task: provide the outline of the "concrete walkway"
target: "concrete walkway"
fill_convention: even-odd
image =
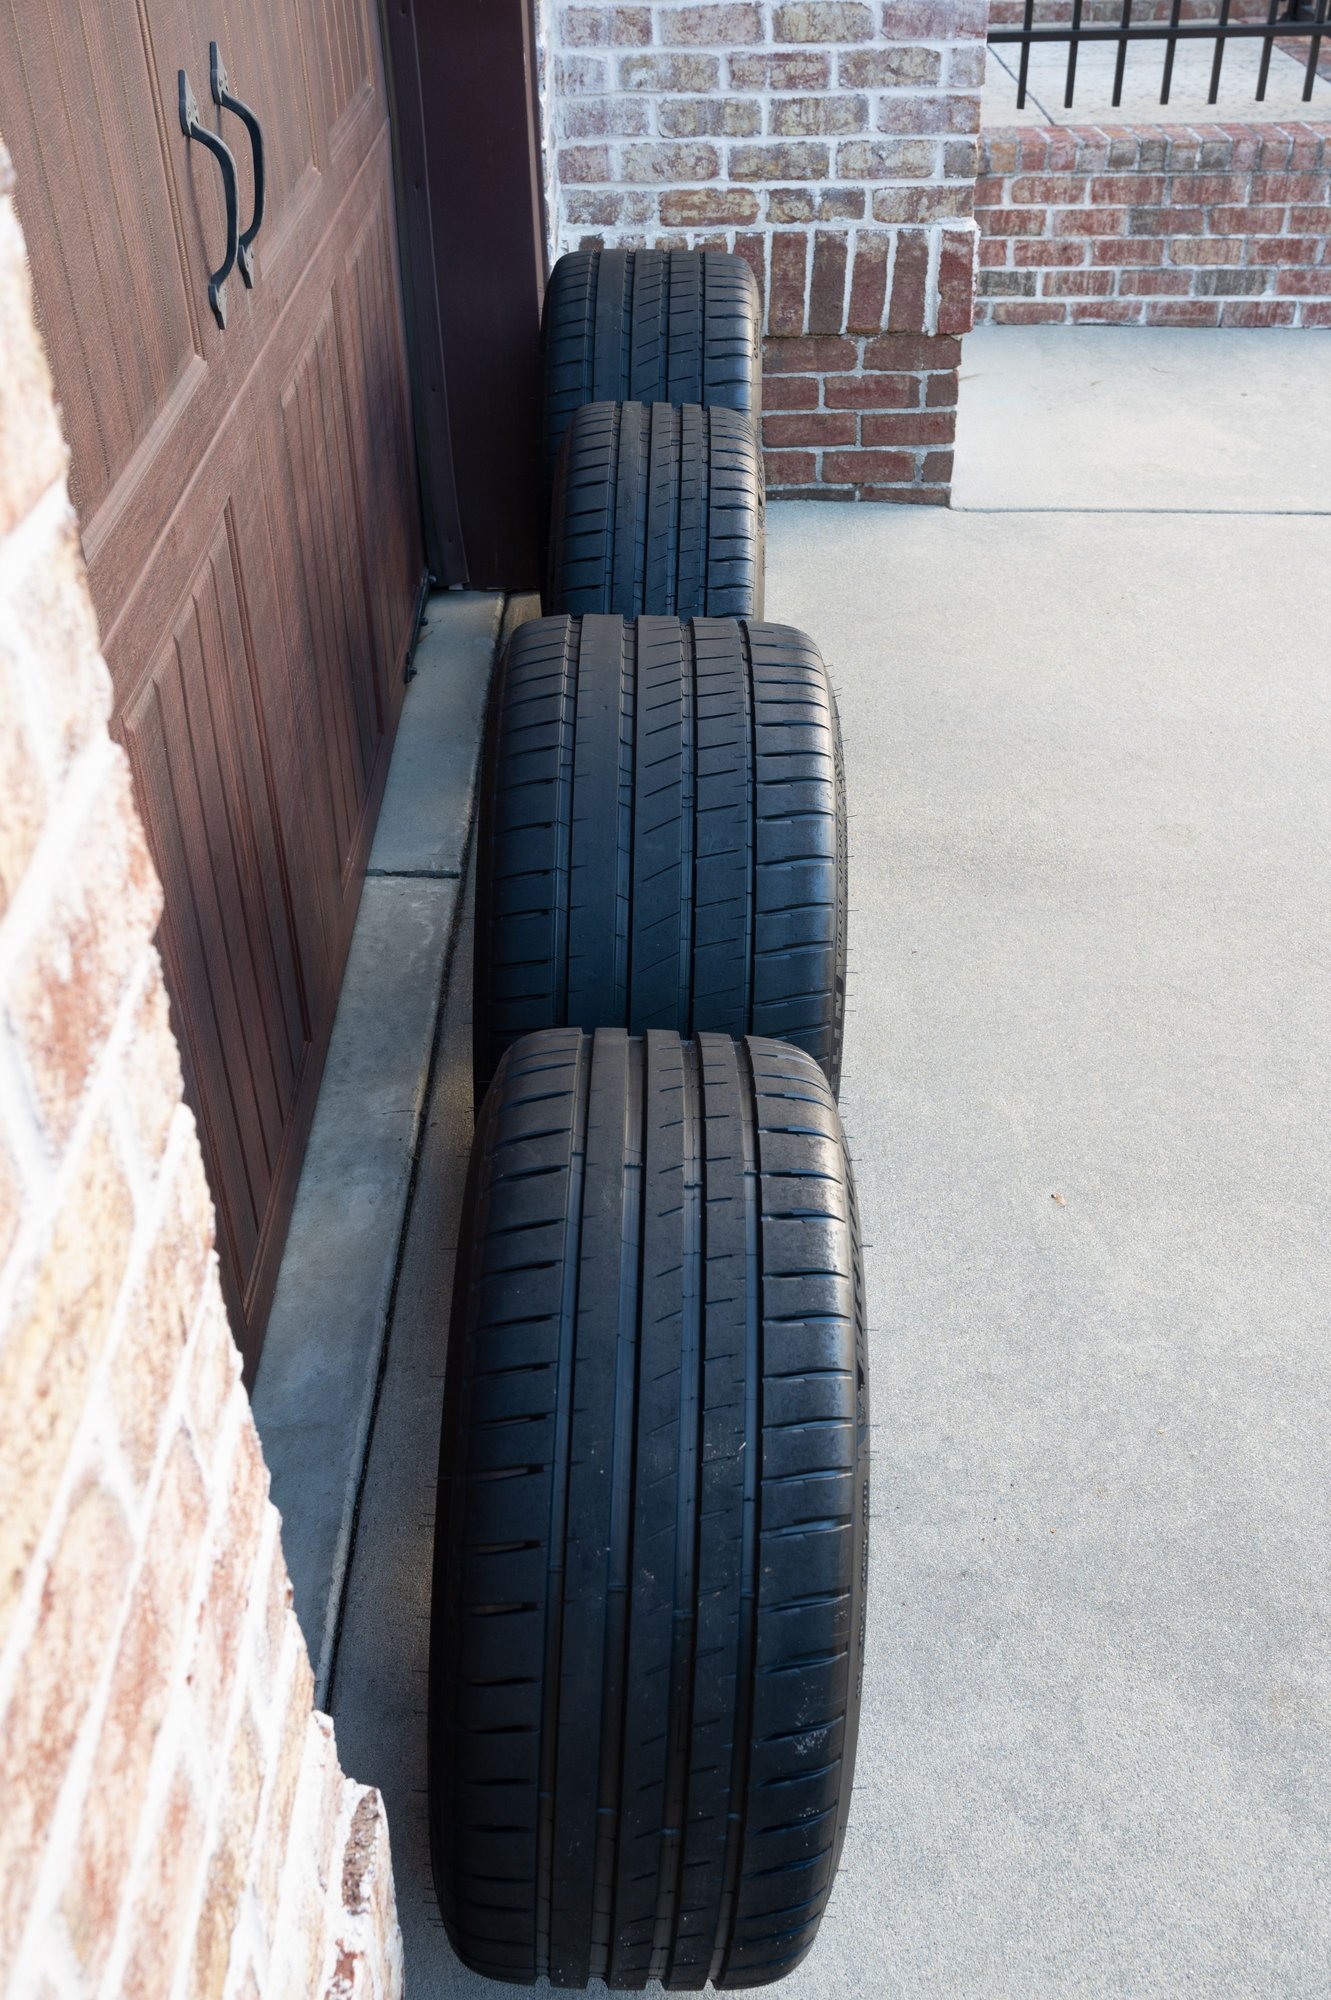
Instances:
[[[852,992],[844,1102],[864,1207],[874,1331],[875,1501],[868,1670],[856,1798],[841,1876],[815,1953],[782,1990],[789,2000],[1311,1999],[1331,1991],[1331,1589],[1331,947],[1331,629],[1329,391],[1317,336],[992,329],[967,339],[957,510],[774,506],[769,527],[768,611],[815,634],[840,685],[852,818]],[[434,1916],[423,1839],[423,1699],[433,1467],[448,1281],[469,1115],[465,992],[456,981],[446,1010],[331,1693],[345,1766],[387,1793],[413,2000],[494,1993],[453,1962]],[[1159,462],[1121,439],[1171,437]],[[1210,513],[1220,459],[1230,509]]]

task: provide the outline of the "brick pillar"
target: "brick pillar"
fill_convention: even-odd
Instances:
[[[973,211],[987,0],[736,0],[728,4],[568,5],[543,0],[542,95],[552,249],[646,245],[734,248],[752,263],[765,298],[765,447],[771,495],[946,503],[950,490],[960,336],[971,324],[976,239]]]
[[[0,1991],[9,2000],[42,1994],[150,2000],[173,1992],[238,2000],[391,2000],[401,1992],[401,1955],[382,1802],[340,1771],[329,1720],[312,1709],[312,1671],[294,1614],[267,1474],[221,1298],[210,1201],[153,943],[161,896],[132,796],[126,758],[107,733],[110,693],[65,484],[66,461],[44,355],[35,327],[8,160],[0,147],[0,1795]]]

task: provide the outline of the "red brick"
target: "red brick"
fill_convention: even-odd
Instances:
[[[896,135],[955,135],[975,132],[979,125],[979,99],[972,95],[942,94],[920,95],[895,92],[884,96],[880,102],[875,123],[879,131]]]
[[[120,1990],[123,2000],[157,2000],[171,1989],[184,1938],[184,1926],[204,1831],[204,1818],[184,1766],[177,1769],[170,1783],[142,1878],[141,1890],[131,1918],[130,1945]]]
[[[564,107],[565,137],[582,138],[604,136],[640,136],[651,130],[649,102],[641,97],[602,97],[585,99],[569,98]]]
[[[972,323],[975,282],[975,251],[977,239],[972,231],[948,230],[941,234],[939,255],[937,331],[944,335],[958,335],[968,331]]]
[[[983,240],[978,244],[977,257],[977,267],[981,270],[1009,267],[1012,244],[1009,239]]]
[[[1213,264],[1237,265],[1242,262],[1247,248],[1247,239],[1240,237],[1199,236],[1176,237],[1169,242],[1170,261],[1175,265],[1193,268]]]
[[[558,170],[562,181],[569,183],[607,183],[611,178],[609,149],[604,146],[571,146],[560,149],[558,155]]]
[[[915,409],[919,400],[919,378],[911,373],[898,376],[877,374],[873,375],[828,375],[823,382],[824,401],[828,408],[877,411]]]
[[[864,486],[859,489],[858,497],[861,502],[869,503],[946,505],[949,497],[949,488],[945,486],[925,486],[912,484],[900,486]]]
[[[1013,179],[1010,184],[1009,201],[1012,206],[1034,205],[1040,208],[1072,206],[1085,202],[1088,185],[1087,178],[1067,175],[1022,175]]]
[[[940,56],[934,49],[920,46],[899,45],[869,50],[858,49],[840,54],[838,64],[838,81],[840,85],[858,89],[896,88],[905,85],[928,85],[937,83],[940,75]]]
[[[766,287],[766,256],[767,240],[764,234],[737,234],[734,240],[735,253],[745,258],[754,274],[760,302],[765,301]],[[760,303],[760,310],[764,309]]]
[[[865,212],[866,197],[864,189],[848,188],[815,189],[816,196],[816,210],[819,220],[861,219]]]
[[[1185,206],[1242,203],[1250,198],[1250,181],[1247,175],[1176,174],[1170,179],[1169,198],[1172,203]]]
[[[29,1910],[33,1880],[45,1854],[47,1833],[90,1693],[119,1618],[132,1551],[131,1537],[118,1502],[95,1478],[87,1478],[75,1493],[42,1591],[35,1630],[25,1650],[22,1670],[0,1724],[0,1780],[5,1804],[0,1820],[0,1964],[10,1966]]]
[[[1089,244],[1085,238],[1060,238],[1056,239],[1018,240],[1013,244],[1013,262],[1019,268],[1074,268],[1084,265],[1089,257]]]
[[[855,367],[858,357],[856,343],[848,339],[831,337],[769,338],[764,342],[763,359],[764,372],[812,374],[822,374],[835,371],[847,371]]]
[[[215,1534],[208,1577],[189,1676],[197,1714],[207,1740],[215,1747],[222,1739],[239,1659],[239,1648],[252,1571],[260,1550],[267,1492],[267,1473],[252,1420],[246,1407],[230,1469],[225,1512]]]
[[[812,452],[786,450],[764,453],[765,476],[768,487],[801,486],[811,483],[816,475],[816,458]]]
[[[145,1552],[120,1643],[62,1905],[73,1948],[92,1986],[99,1980],[112,1939],[133,1847],[125,1829],[136,1825],[147,1788],[149,1768],[170,1695],[173,1663],[185,1621],[208,1506],[202,1478],[187,1432],[178,1430],[145,1537]]]
[[[1066,301],[1068,322],[1076,324],[1140,324],[1143,318],[1144,302],[1133,299],[1081,299]]]
[[[817,376],[775,375],[765,380],[763,387],[763,404],[765,412],[816,409],[819,404],[820,381]]]
[[[677,182],[698,182],[712,180],[720,171],[721,159],[717,149],[709,143],[671,143],[658,144],[629,144],[621,149],[619,178],[627,183]]]
[[[132,1476],[140,1487],[145,1486],[155,1460],[163,1418],[202,1299],[209,1254],[213,1247],[214,1215],[198,1149],[193,1144],[180,1152],[147,1263],[136,1285],[111,1362],[109,1386],[121,1447]]]
[[[1055,236],[1076,236],[1094,238],[1107,238],[1119,236],[1125,232],[1128,212],[1124,209],[1078,208],[1057,208],[1049,211],[1051,233]]]
[[[769,223],[800,223],[812,221],[817,213],[814,193],[811,188],[770,189],[766,196],[766,216]]]
[[[30,1562],[42,1532],[84,1408],[91,1376],[104,1350],[134,1227],[132,1196],[109,1125],[96,1126],[77,1160],[43,1258],[20,1278],[0,1353],[0,1643],[7,1636]]]
[[[735,44],[753,43],[763,40],[762,10],[751,0],[745,0],[745,4],[711,4],[676,6],[663,10],[660,19],[662,43],[668,44],[692,44],[727,48]]]
[[[854,444],[857,440],[858,419],[853,411],[814,410],[800,413],[763,415],[763,444],[768,449],[799,446],[819,447]]]
[[[847,321],[850,332],[877,333],[883,326],[885,310],[887,265],[889,238],[885,232],[866,231],[858,233]]]
[[[926,484],[950,484],[953,474],[953,453],[949,450],[926,452],[920,470],[921,481]]]
[[[250,1859],[262,1787],[262,1746],[249,1713],[242,1713],[231,1747],[226,1770],[223,1813],[214,1850],[209,1859],[202,1903],[196,1926],[187,1990],[191,2000],[221,2000],[230,1964],[232,1938],[250,1874]]]
[[[804,332],[806,324],[806,279],[809,239],[805,231],[775,233],[771,240],[771,278],[768,317],[768,324],[772,333],[798,335]]]
[[[1092,262],[1097,265],[1155,265],[1163,262],[1164,246],[1158,239],[1144,238],[1129,238],[1120,240],[1095,241],[1092,245]]]
[[[861,442],[866,446],[917,447],[942,444],[951,445],[955,431],[955,410],[943,410],[934,412],[905,411],[882,414],[865,414],[861,423]]]
[[[660,214],[663,225],[690,229],[712,225],[744,225],[758,220],[758,204],[756,196],[749,190],[711,187],[663,192],[660,198]]]
[[[716,56],[661,54],[624,57],[619,61],[619,82],[622,89],[674,92],[717,92],[720,86],[720,65]]]
[[[1043,208],[995,208],[982,211],[978,218],[983,234],[987,237],[1038,237],[1044,234],[1048,211]]]
[[[1220,322],[1221,326],[1258,327],[1287,327],[1294,324],[1298,308],[1294,302],[1282,300],[1233,300],[1222,303]]]
[[[928,235],[923,231],[908,229],[897,233],[887,320],[888,330],[895,333],[917,333],[924,331],[926,316],[926,296],[930,244]]]
[[[1172,207],[1149,207],[1130,210],[1128,217],[1128,233],[1135,235],[1159,235],[1200,236],[1206,228],[1206,215],[1204,210]]]
[[[1049,270],[1044,274],[1040,289],[1041,297],[1110,296],[1115,288],[1115,273],[1110,270],[1077,270],[1071,271]]]
[[[128,765],[119,751],[57,878],[54,895],[12,974],[7,1006],[10,1022],[20,1041],[46,1133],[56,1146],[65,1145],[120,1004],[161,912],[161,892],[132,799]]]
[[[743,144],[731,148],[728,166],[729,178],[734,181],[801,181],[826,179],[829,168],[829,149],[825,144],[807,141],[782,141],[771,145]]]
[[[652,39],[652,20],[649,6],[576,6],[565,8],[560,19],[564,42],[573,46],[628,45],[647,46]]]
[[[868,121],[868,101],[863,96],[821,94],[811,96],[775,98],[769,107],[769,130],[776,137],[798,138],[828,134],[858,133],[864,129]]]
[[[1278,204],[1310,202],[1324,204],[1331,202],[1331,173],[1323,172],[1260,174],[1253,176],[1248,197],[1255,204]]]
[[[1331,295],[1331,266],[1323,266],[1314,269],[1300,268],[1286,268],[1277,270],[1274,275],[1274,290],[1287,297],[1318,297]]]
[[[815,235],[809,294],[808,331],[813,335],[836,334],[842,332],[847,258],[847,239],[844,232],[819,230]]]
[[[1165,202],[1167,184],[1165,175],[1118,174],[1095,176],[1090,181],[1089,194],[1091,205],[1112,206],[1161,205]]]
[[[929,139],[892,139],[844,141],[837,147],[837,174],[856,180],[930,179],[934,174],[936,163],[936,148]]]
[[[1145,310],[1146,323],[1153,325],[1196,326],[1214,326],[1219,324],[1220,306],[1217,300],[1159,300],[1147,302]]]
[[[1001,208],[1009,205],[1006,178],[1002,176],[986,175],[981,174],[976,181],[974,198],[976,208]]]
[[[952,369],[959,365],[962,345],[958,338],[947,336],[907,335],[890,332],[865,343],[863,369],[900,371]]]
[[[1063,322],[1067,317],[1065,307],[1059,303],[1030,300],[1000,300],[994,301],[989,309],[990,318],[994,324],[1046,324]]]
[[[908,185],[873,189],[872,212],[877,221],[896,224],[926,224],[947,219],[969,219],[973,210],[972,190],[969,182],[930,186]]]
[[[1211,230],[1217,234],[1252,236],[1280,234],[1284,232],[1285,215],[1282,209],[1265,206],[1217,206],[1212,209],[1209,220]]]
[[[1189,272],[1172,269],[1145,270],[1122,269],[1117,274],[1117,293],[1122,297],[1191,296],[1194,276]],[[1111,279],[1116,274],[1105,272],[1097,274]]]
[[[812,91],[827,88],[831,78],[831,63],[824,55],[802,52],[767,55],[732,55],[729,61],[730,84],[735,89]]]
[[[913,479],[915,469],[913,456],[906,451],[875,450],[831,451],[825,455],[823,463],[824,479],[836,482],[906,483]]]
[[[955,368],[941,373],[928,376],[925,382],[925,405],[931,408],[956,405],[957,397],[957,376]]]
[[[790,0],[790,4],[778,5],[774,12],[772,28],[773,39],[779,43],[869,42],[873,38],[875,27],[872,11],[862,0]]]
[[[882,0],[881,31],[884,39],[891,42],[907,40],[948,41],[983,37],[988,19],[987,0]]]
[[[1321,259],[1326,247],[1327,237],[1310,237],[1285,236],[1253,239],[1248,245],[1248,254],[1253,261],[1260,264],[1293,265],[1314,265]],[[1331,213],[1327,224],[1331,227]]]
[[[1305,328],[1324,328],[1331,327],[1331,301],[1325,302],[1305,300],[1299,304],[1296,325]],[[1233,305],[1227,305],[1224,309],[1224,316],[1239,309]]]

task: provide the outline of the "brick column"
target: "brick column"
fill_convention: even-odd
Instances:
[[[131,793],[127,759],[107,733],[111,691],[84,577],[51,383],[35,326],[8,159],[0,145],[0,1238],[0,1995],[146,1999],[176,1993],[236,2000],[397,2000],[403,1968],[381,1798],[342,1774],[328,1718],[313,1710],[313,1676],[295,1615],[265,1466],[221,1296],[209,1196],[153,941],[161,895]]]
[[[960,336],[971,324],[975,255],[973,207],[987,3],[983,0],[737,0],[729,4],[568,5],[543,0],[543,98],[552,252],[599,246],[721,247],[736,250],[752,263],[765,299],[765,444],[770,494],[946,504],[950,489]]]

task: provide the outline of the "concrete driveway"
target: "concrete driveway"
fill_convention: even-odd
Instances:
[[[789,2000],[1213,1995],[1242,2000],[1331,1994],[1331,930],[1331,372],[1316,334],[990,329],[967,340],[956,510],[779,505],[770,516],[768,614],[809,629],[840,687],[852,816],[852,1000],[843,1104],[861,1181],[874,1331],[875,1499],[868,1671],[856,1798],[840,1881],[813,1956],[782,1990]],[[453,994],[366,1485],[332,1698],[344,1763],[387,1791],[414,2000],[495,1992],[456,1967],[434,1918],[423,1860],[419,1741],[439,1318],[465,1129],[465,997]]]

